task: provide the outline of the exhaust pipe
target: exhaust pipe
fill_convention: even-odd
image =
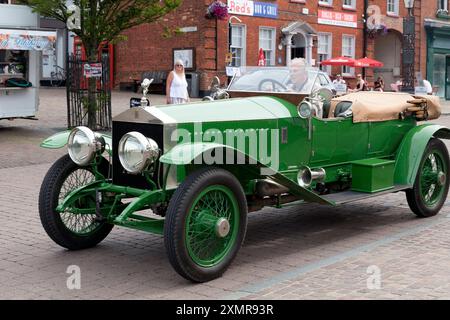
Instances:
[[[267,179],[265,180],[261,180],[257,181],[255,188],[256,194],[260,197],[272,196],[284,194],[289,192],[289,189],[273,181]]]
[[[298,174],[298,184],[302,187],[307,188],[311,186],[313,182],[323,182],[326,178],[326,173],[325,169],[321,168],[313,170],[306,166],[305,166],[300,169],[300,170]]]

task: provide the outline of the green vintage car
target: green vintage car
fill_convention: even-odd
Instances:
[[[433,97],[416,97],[406,94],[364,92],[335,97],[320,85],[319,71],[305,68],[302,85],[293,90],[289,79],[267,78],[272,73],[245,69],[235,77],[228,91],[229,99],[180,105],[132,108],[114,118],[112,135],[96,133],[83,126],[46,139],[41,146],[48,148],[60,148],[68,144],[68,154],[57,161],[49,170],[40,189],[39,208],[41,221],[50,238],[65,249],[78,250],[95,246],[106,237],[115,225],[162,235],[170,262],[180,275],[194,282],[205,282],[221,276],[236,256],[245,238],[248,214],[269,206],[277,208],[298,203],[316,203],[331,207],[389,193],[404,192],[411,209],[419,218],[437,215],[445,202],[449,186],[449,154],[441,139],[450,139],[450,130],[442,126],[419,122],[440,117],[440,103]]]

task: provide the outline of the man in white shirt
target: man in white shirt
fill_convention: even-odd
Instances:
[[[336,78],[333,82],[333,84],[346,84],[346,82],[339,73],[336,77]]]
[[[424,79],[423,81],[423,85],[426,89],[426,91],[428,95],[432,95],[433,93],[433,89],[431,83],[427,80]]]

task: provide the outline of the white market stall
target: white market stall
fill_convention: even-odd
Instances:
[[[38,110],[39,99],[40,62],[41,56],[41,52],[50,48],[54,47],[56,40],[56,31],[39,30],[39,16],[31,11],[27,6],[0,4],[0,119],[29,118],[35,117]]]

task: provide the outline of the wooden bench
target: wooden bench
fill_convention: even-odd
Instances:
[[[134,91],[137,92],[140,90],[140,85],[145,78],[151,79],[155,79],[150,87],[150,92],[153,93],[158,93],[165,94],[167,77],[167,72],[163,71],[148,71],[142,73],[142,77],[139,79],[133,79],[134,83]]]

